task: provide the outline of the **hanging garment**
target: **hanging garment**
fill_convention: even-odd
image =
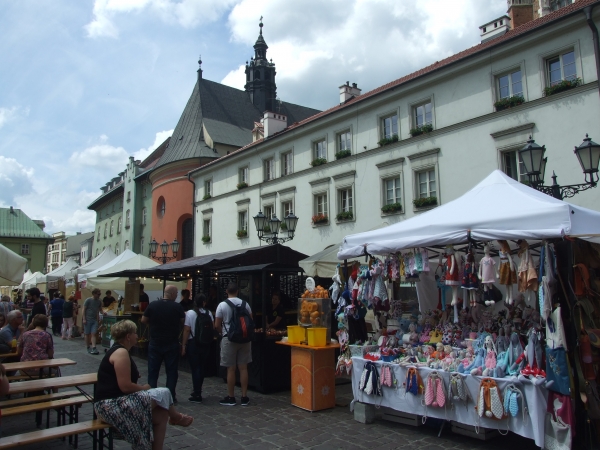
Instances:
[[[414,395],[414,396],[421,395],[424,390],[424,385],[417,368],[413,367],[408,367],[407,373],[404,385],[405,387],[405,391]]]
[[[517,284],[517,275],[515,270],[515,266],[512,260],[512,257],[509,252],[505,252],[499,251],[500,266],[499,267],[499,283],[502,285],[510,285]]]
[[[446,395],[445,390],[444,381],[441,375],[436,371],[432,371],[428,376],[426,381],[425,392],[424,398],[426,406],[439,407],[441,408],[445,406],[446,399]]]
[[[383,396],[378,372],[377,367],[374,363],[369,361],[365,363],[361,377],[359,385],[359,390],[364,391],[366,395]]]

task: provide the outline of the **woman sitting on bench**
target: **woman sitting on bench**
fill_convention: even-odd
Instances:
[[[18,341],[17,352],[20,357],[20,362],[29,361],[35,361],[52,359],[54,355],[53,340],[52,336],[46,330],[48,326],[48,316],[41,314],[37,314],[33,319],[27,331],[20,336]],[[22,375],[34,376],[40,373],[39,369],[20,370],[21,371]],[[49,375],[52,371],[51,369],[47,369]]]
[[[137,327],[134,322],[127,320],[116,322],[111,328],[111,335],[115,342],[105,355],[99,367],[94,408],[99,418],[113,426],[135,450],[150,449],[162,449],[166,432],[167,419],[171,425],[189,426],[193,421],[193,417],[177,412],[169,389],[165,388],[152,388],[147,384],[142,386],[137,384],[140,375],[135,363],[129,353],[130,349],[138,343]]]

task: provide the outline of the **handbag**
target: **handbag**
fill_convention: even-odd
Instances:
[[[545,421],[544,442],[544,449],[551,450],[571,450],[571,427],[563,422],[559,416],[555,421],[553,413],[547,413]]]
[[[570,372],[565,349],[561,347],[553,349],[549,347],[546,347],[546,377],[548,382],[552,381],[554,383],[549,383],[548,389],[564,395],[570,395]]]

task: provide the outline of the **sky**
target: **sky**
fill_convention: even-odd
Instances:
[[[245,63],[252,55],[261,15],[264,19],[263,35],[269,47],[267,55],[276,64],[278,97],[282,100],[322,110],[339,104],[339,85],[356,82],[363,93],[479,43],[479,26],[506,13],[506,0],[76,0],[0,0],[0,207],[21,208],[30,218],[45,220],[47,233],[94,231],[95,213],[86,208],[100,193],[100,187],[125,169],[129,155],[142,160],[171,134],[196,83],[200,55],[204,78],[243,89]]]

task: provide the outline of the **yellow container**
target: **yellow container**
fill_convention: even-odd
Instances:
[[[314,347],[323,347],[327,345],[327,334],[328,328],[324,327],[313,327],[307,329],[308,339],[308,345]]]
[[[289,326],[287,327],[288,333],[288,343],[294,344],[298,344],[302,341],[306,339],[305,334],[305,328],[301,326]]]

